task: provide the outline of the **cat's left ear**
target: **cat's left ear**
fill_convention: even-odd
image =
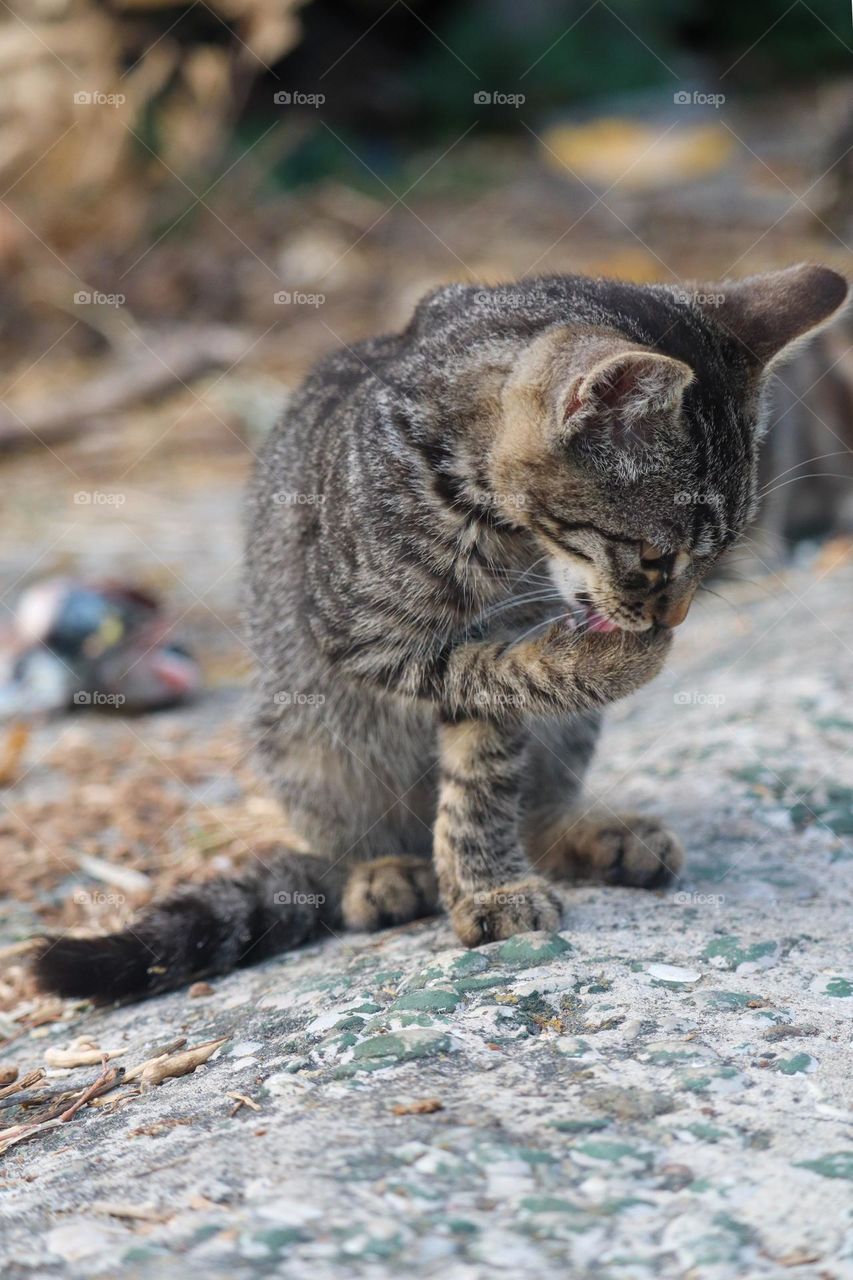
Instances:
[[[615,353],[598,363],[569,387],[563,410],[564,426],[571,432],[592,428],[606,432],[612,443],[622,446],[649,444],[663,417],[670,417],[679,407],[684,390],[694,377],[693,370],[681,361],[649,350],[630,349]]]
[[[802,262],[788,269],[764,273],[738,281],[726,281],[713,285],[704,285],[696,295],[703,310],[737,340],[750,363],[759,368],[768,366],[789,353],[787,349],[832,318],[846,302],[848,295],[848,282],[842,275],[826,267]]]

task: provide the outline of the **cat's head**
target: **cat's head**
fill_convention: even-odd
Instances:
[[[766,423],[765,384],[768,371],[799,340],[828,320],[846,300],[847,284],[839,274],[819,266],[803,265],[742,280],[684,290],[665,286],[644,287],[601,281],[596,323],[552,327],[527,345],[504,386],[500,429],[490,458],[490,479],[505,518],[531,531],[541,545],[558,592],[600,629],[644,630],[654,624],[677,626],[686,615],[699,581],[740,535],[755,511],[757,448]]]

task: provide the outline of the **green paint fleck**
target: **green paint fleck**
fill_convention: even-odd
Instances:
[[[252,1239],[264,1245],[273,1252],[277,1252],[289,1245],[305,1241],[307,1238],[304,1232],[297,1228],[290,1228],[283,1227],[264,1230],[253,1235]]]
[[[681,1086],[685,1091],[694,1092],[704,1092],[708,1090],[712,1082],[711,1076],[691,1075],[685,1075],[681,1081]]]
[[[449,1037],[438,1032],[425,1031],[420,1028],[411,1028],[396,1034],[390,1033],[373,1037],[356,1046],[354,1050],[354,1058],[358,1060],[385,1059],[407,1060],[450,1051]]]
[[[471,950],[455,959],[449,969],[450,974],[455,977],[462,977],[477,973],[481,973],[490,966],[488,958],[481,952]]]
[[[853,730],[853,721],[841,717],[833,716],[825,716],[817,719],[815,722],[817,726],[823,729],[836,730]]]
[[[816,1060],[806,1053],[800,1053],[789,1059],[778,1059],[773,1064],[773,1069],[785,1075],[792,1075],[809,1073],[815,1070],[817,1065]]]
[[[409,1010],[437,1012],[452,1012],[461,1001],[461,995],[455,991],[435,988],[410,991],[398,998],[390,1007],[390,1011]]]
[[[122,1262],[129,1265],[140,1263],[150,1263],[155,1258],[163,1258],[167,1255],[165,1249],[145,1246],[136,1246],[123,1253]],[[209,1234],[215,1234],[222,1229],[215,1226]]]
[[[616,1162],[628,1158],[639,1161],[648,1166],[652,1163],[652,1157],[650,1153],[642,1151],[630,1144],[621,1142],[602,1139],[595,1139],[579,1144],[576,1150],[594,1159],[610,1162]]]
[[[690,1133],[695,1137],[703,1141],[714,1143],[727,1136],[726,1131],[709,1124],[699,1122],[685,1126],[686,1131]]]
[[[717,1007],[727,1009],[740,1009],[752,1005],[765,1003],[765,998],[755,993],[743,992],[745,993],[720,990],[712,990],[705,993],[705,997],[709,1002]]]
[[[654,1208],[653,1203],[638,1197],[632,1196],[626,1196],[605,1201],[600,1206],[600,1212],[609,1215],[621,1213],[628,1209],[637,1207]]]
[[[809,1161],[798,1162],[795,1167],[804,1168],[828,1178],[853,1181],[853,1151],[840,1151]]]
[[[455,984],[457,979],[468,980],[490,968],[490,960],[482,951],[472,950],[441,961],[441,959],[415,974],[405,985],[408,991],[420,989],[437,982],[446,985]]]
[[[743,963],[756,963],[767,957],[774,957],[779,951],[778,943],[771,941],[755,943],[750,945],[743,945],[735,935],[724,935],[709,942],[702,954],[703,958],[712,962],[717,962],[716,967],[734,971]]]
[[[474,976],[455,980],[453,984],[454,990],[461,995],[473,992],[489,989],[506,984],[506,975],[496,974],[484,974],[480,976]]]
[[[659,1049],[651,1051],[648,1055],[648,1061],[657,1065],[705,1057],[702,1051],[688,1046],[682,1048],[670,1049]]]
[[[542,933],[540,934],[519,934],[507,940],[500,946],[497,955],[500,962],[514,968],[524,968],[548,963],[558,957],[571,951],[573,947],[557,933]]]
[[[599,1131],[607,1128],[610,1122],[608,1118],[600,1117],[583,1118],[562,1120],[553,1120],[549,1122],[550,1127],[562,1132],[571,1134],[578,1133]]]
[[[835,977],[828,981],[825,988],[825,994],[830,997],[846,999],[853,996],[853,984],[845,978],[839,977]]]
[[[541,1196],[543,1197],[524,1197],[520,1203],[521,1207],[532,1213],[554,1213],[552,1212],[575,1214],[582,1212],[578,1207],[565,1200],[555,1197]]]

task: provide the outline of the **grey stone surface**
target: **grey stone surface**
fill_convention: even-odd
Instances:
[[[696,607],[664,676],[614,713],[589,791],[614,809],[635,806],[665,813],[686,841],[689,859],[682,883],[663,895],[589,887],[567,890],[564,929],[463,952],[442,920],[376,935],[337,937],[213,983],[213,994],[192,1000],[180,992],[133,1006],[87,1012],[9,1045],[3,1060],[34,1066],[46,1047],[85,1033],[131,1066],[174,1037],[230,1040],[207,1065],[117,1105],[84,1110],[68,1124],[9,1150],[0,1163],[0,1270],[5,1277],[333,1277],[431,1276],[462,1280],[482,1275],[604,1277],[843,1277],[853,1274],[850,1032],[853,1003],[850,903],[853,886],[853,652],[848,644],[853,573],[845,566],[828,574],[818,561],[732,607],[711,598]],[[98,1069],[80,1068],[54,1077],[84,1086]],[[153,1211],[150,1220],[119,1216],[130,1205]],[[419,1114],[404,1109],[429,1098],[442,1108]],[[229,1093],[245,1094],[261,1109],[236,1106]]]

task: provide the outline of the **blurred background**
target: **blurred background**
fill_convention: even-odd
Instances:
[[[132,664],[165,650],[174,686],[206,690],[191,710],[117,721],[91,705],[39,720],[12,698],[0,729],[0,780],[7,800],[0,823],[12,937],[28,932],[32,911],[64,924],[111,923],[148,895],[188,875],[231,867],[248,846],[278,836],[283,821],[250,777],[238,721],[239,691],[249,667],[239,623],[240,493],[258,446],[303,372],[327,349],[403,325],[420,294],[442,282],[565,272],[607,273],[641,281],[708,282],[812,258],[849,272],[853,179],[853,33],[845,7],[829,0],[737,3],[706,0],[175,0],[11,0],[0,9],[0,328],[4,361],[0,432],[3,490],[0,600],[10,653],[57,603],[37,598],[22,626],[21,595],[46,578],[112,584],[114,611],[163,608]],[[790,557],[835,555],[849,530],[852,367],[849,333],[839,324],[783,375],[767,468],[768,514],[750,549],[772,585]]]

